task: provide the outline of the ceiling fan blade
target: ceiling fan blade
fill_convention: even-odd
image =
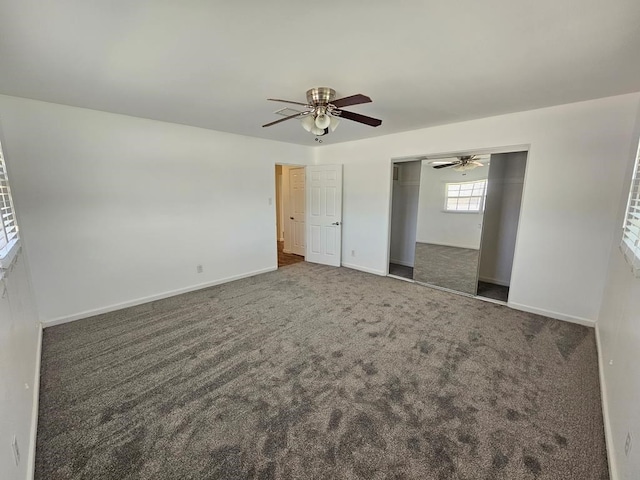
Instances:
[[[306,112],[300,112],[302,113],[297,113],[283,118],[269,123],[262,126],[264,127],[268,127],[285,121],[291,119],[301,116]]]
[[[352,112],[341,110],[338,111],[340,112],[338,115],[339,117],[365,124],[374,127],[376,127],[382,124],[381,120],[370,117]]]
[[[356,94],[351,96],[340,98],[329,103],[333,104],[333,105],[338,108],[372,102],[371,98],[367,96],[360,94]]]
[[[269,98],[268,101],[273,101],[287,103],[299,105],[302,105],[306,107],[311,107],[306,103],[299,102],[286,100],[281,99],[277,99]]]
[[[435,169],[439,169],[448,167],[458,165],[460,164],[460,162],[456,162],[454,163],[449,163],[440,165],[436,165],[432,167]]]
[[[471,161],[467,163],[472,164],[478,166],[484,166],[484,164],[478,161],[474,160]]]

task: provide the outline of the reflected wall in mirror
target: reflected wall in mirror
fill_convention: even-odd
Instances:
[[[472,295],[476,294],[482,230],[489,166],[489,154],[476,156],[454,157],[435,160],[422,160],[414,266],[414,281],[445,288]]]
[[[408,279],[413,279],[413,273],[417,219],[418,199],[420,186],[421,166],[421,161],[395,162],[393,168],[392,200],[389,274]]]
[[[508,301],[516,239],[525,175],[527,156],[527,151],[513,153],[493,154],[490,160],[491,166],[489,175],[483,226],[477,295],[506,302]]]

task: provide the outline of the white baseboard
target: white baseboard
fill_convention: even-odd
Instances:
[[[38,323],[38,336],[36,354],[35,370],[32,391],[33,391],[32,408],[30,435],[28,451],[27,476],[26,475],[27,480],[33,480],[35,475],[36,445],[38,420],[39,406],[40,375],[41,367],[42,342],[43,334],[43,329],[42,324]]]
[[[414,267],[413,263],[399,260],[394,259],[390,259],[390,263],[397,264],[402,266],[411,267],[413,268]]]
[[[225,278],[199,284],[158,294],[153,295],[94,309],[81,312],[68,316],[60,317],[42,322],[44,328],[74,321],[138,305],[182,294],[241,279],[277,270],[277,266],[274,266]]]
[[[589,327],[595,327],[595,321],[580,317],[573,316],[538,308],[512,302],[508,302],[506,305],[514,309],[536,314],[560,320],[578,324]]]
[[[369,267],[364,267],[353,264],[346,263],[342,263],[341,266],[344,267],[360,271],[377,275],[381,276],[385,276],[388,274],[384,271],[378,270],[367,268]]]
[[[486,277],[478,277],[479,282],[480,281],[506,287],[510,287],[510,283],[509,282],[505,282],[500,280]]]
[[[619,478],[615,461],[614,450],[613,437],[609,413],[609,409],[604,372],[605,366],[601,344],[598,324],[596,321],[595,329],[596,343],[598,359],[598,365],[601,397],[606,446],[609,470],[610,480],[618,480]]]

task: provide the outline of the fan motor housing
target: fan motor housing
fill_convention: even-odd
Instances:
[[[326,105],[335,99],[336,93],[334,89],[327,87],[318,87],[310,89],[306,93],[307,101],[312,105]]]

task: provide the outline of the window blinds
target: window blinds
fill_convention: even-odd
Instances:
[[[623,234],[621,248],[625,257],[633,269],[636,276],[640,276],[640,149],[635,163],[628,204],[623,230]]]
[[[15,218],[10,192],[5,162],[1,149],[0,151],[0,228],[0,259],[5,256],[13,240],[17,239],[18,234],[18,230]]]

